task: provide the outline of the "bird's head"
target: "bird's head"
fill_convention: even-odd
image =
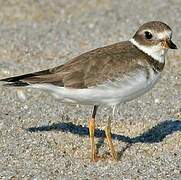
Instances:
[[[133,37],[130,41],[141,50],[149,55],[155,59],[160,61],[164,58],[166,53],[168,50],[169,49],[177,49],[177,47],[172,41],[172,31],[170,27],[166,24],[162,22],[158,21],[152,21],[142,25],[137,31]]]

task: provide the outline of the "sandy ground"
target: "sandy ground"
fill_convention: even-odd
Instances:
[[[99,154],[105,158],[95,163],[90,162],[90,148],[87,125],[87,120],[91,113],[93,107],[67,105],[61,104],[45,93],[32,90],[27,91],[27,100],[23,102],[19,101],[15,89],[0,87],[0,179],[178,179],[181,175],[181,122],[180,118],[181,106],[181,49],[175,51],[169,51],[165,69],[159,82],[149,93],[131,102],[121,105],[112,124],[112,128],[114,143],[119,153],[119,162],[112,162],[106,142],[103,131],[109,111],[104,107],[100,108],[97,119],[96,141]],[[167,1],[145,1],[95,0],[87,1],[81,0],[69,1],[63,0],[25,1],[15,0],[11,2],[0,0],[0,78],[26,73],[58,65],[81,53],[97,47],[128,39],[134,34],[140,24],[152,20],[160,20],[169,24],[173,29],[173,41],[181,48],[181,0]]]

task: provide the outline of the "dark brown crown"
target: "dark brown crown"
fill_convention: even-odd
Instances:
[[[170,27],[166,24],[162,22],[158,21],[151,21],[149,22],[148,22],[144,24],[139,28],[137,32],[144,31],[142,30],[148,29],[152,30],[158,33],[160,32],[167,31],[172,31]]]
[[[162,22],[158,21],[150,21],[150,22],[143,24],[137,31],[133,37],[133,39],[134,39],[139,43],[146,46],[153,45],[155,45],[159,43],[161,39],[160,40],[157,36],[158,33],[162,33],[163,31],[163,33],[167,31],[168,32],[170,32],[170,36],[172,31],[171,29],[168,25]],[[146,33],[150,33],[153,38],[149,38],[149,39],[147,38]]]

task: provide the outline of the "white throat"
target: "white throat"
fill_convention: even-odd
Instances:
[[[133,44],[142,51],[144,52],[153,58],[161,63],[164,63],[165,59],[165,57],[167,50],[162,49],[160,45],[159,44],[154,46],[149,46],[149,47],[142,45],[141,45],[136,41],[132,38],[131,37],[130,42]]]

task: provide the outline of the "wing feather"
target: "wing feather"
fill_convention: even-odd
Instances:
[[[79,56],[74,58],[63,65],[53,68],[46,70],[14,77],[8,78],[3,80],[15,85],[18,84],[18,85],[33,84],[40,83],[38,84],[47,83],[54,84],[54,85],[67,87],[72,88],[86,88],[102,84],[107,81],[111,81],[128,73],[135,69],[144,67],[149,63],[145,60],[149,58],[149,56],[139,50],[129,41],[124,42],[118,43],[93,50],[85,53]]]

